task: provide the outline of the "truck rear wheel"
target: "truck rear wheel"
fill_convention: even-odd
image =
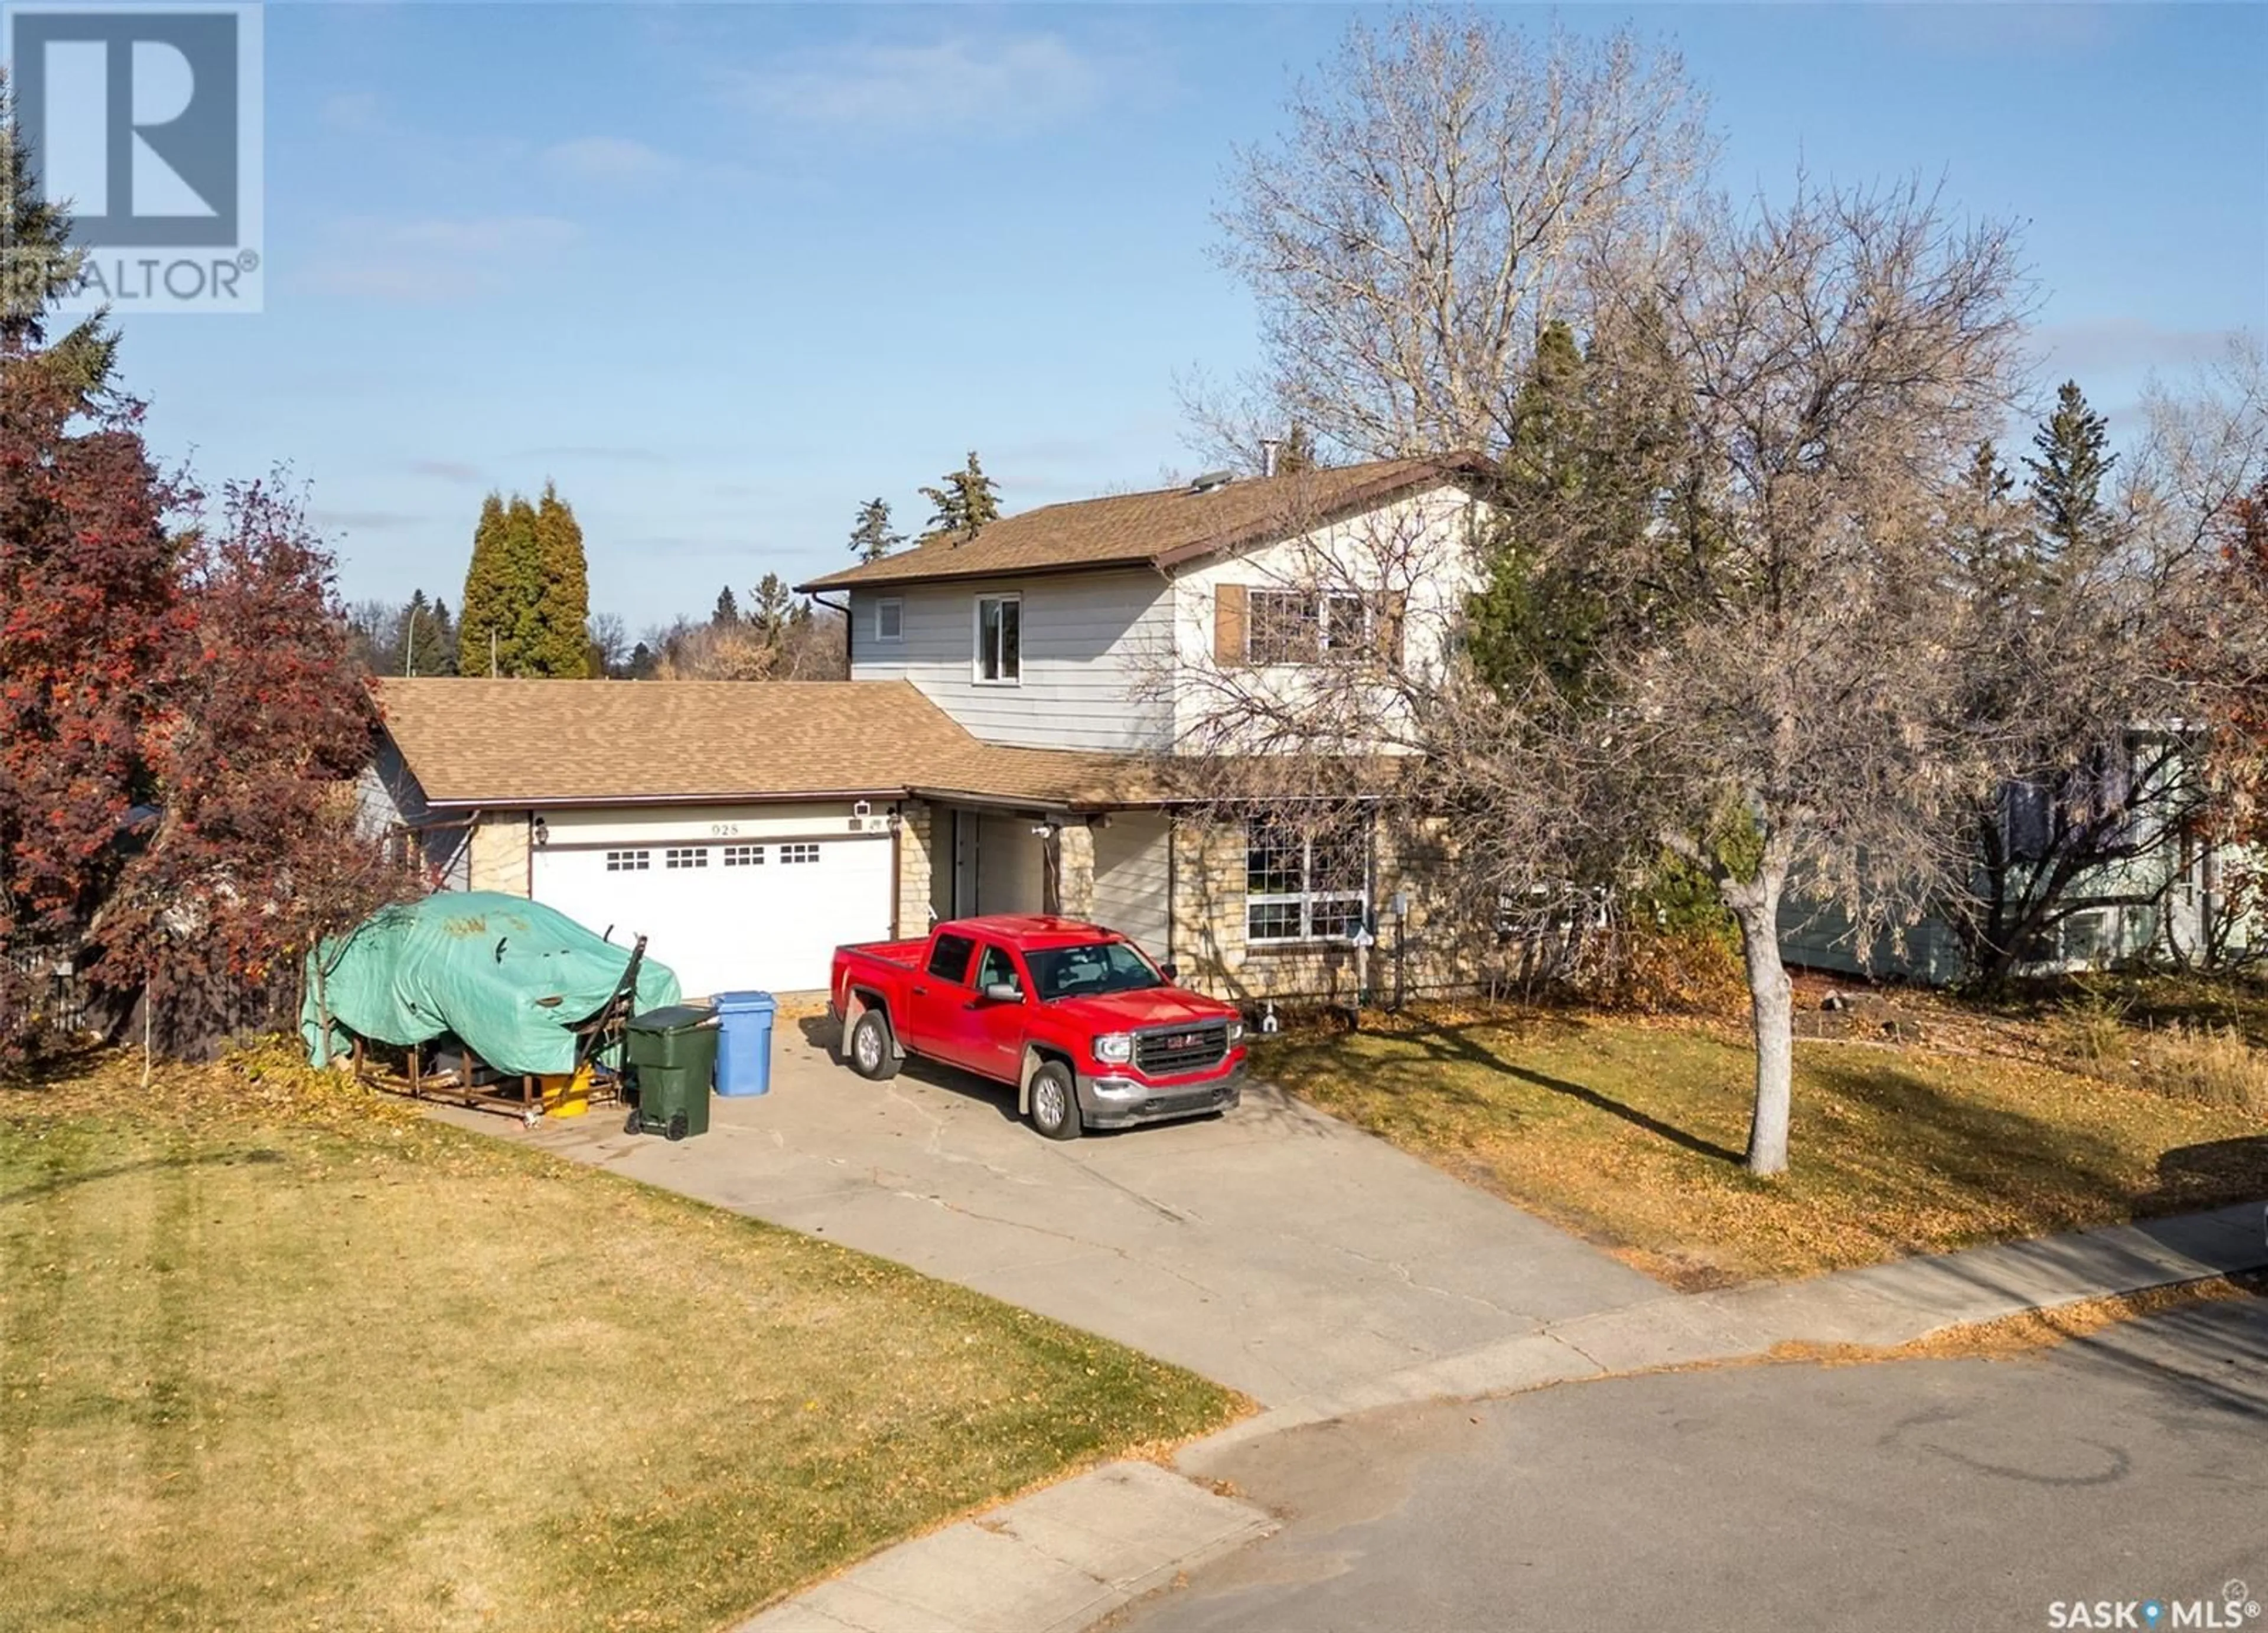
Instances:
[[[879,1009],[868,1009],[860,1015],[852,1030],[849,1050],[854,1070],[870,1081],[886,1081],[896,1076],[901,1064],[886,1014]]]
[[[1069,1069],[1057,1061],[1042,1062],[1034,1072],[1029,1084],[1029,1114],[1035,1129],[1049,1138],[1061,1141],[1079,1138],[1083,1129],[1074,1080]]]

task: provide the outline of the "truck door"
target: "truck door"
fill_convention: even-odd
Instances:
[[[925,967],[909,987],[912,1007],[910,1044],[918,1052],[954,1065],[968,1065],[970,1004],[976,995],[969,983],[976,964],[976,943],[969,937],[945,931],[934,937]]]
[[[967,1063],[970,1070],[1005,1081],[1016,1081],[1021,1066],[1026,1000],[1012,1002],[986,997],[989,990],[1005,986],[1027,994],[1027,984],[1012,953],[1002,945],[981,943],[972,995],[974,1002],[968,1012],[971,1057]]]

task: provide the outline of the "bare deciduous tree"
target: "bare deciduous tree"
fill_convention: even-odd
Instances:
[[[1512,406],[1538,332],[1552,319],[1584,322],[1600,273],[1658,249],[1709,155],[1700,100],[1676,56],[1623,31],[1594,41],[1555,32],[1540,39],[1481,14],[1410,11],[1376,28],[1358,20],[1330,70],[1295,91],[1281,143],[1240,152],[1233,197],[1222,214],[1225,264],[1253,289],[1262,313],[1265,375],[1227,399],[1200,381],[1184,393],[1212,454],[1252,447],[1259,428],[1307,427],[1329,457],[1383,457],[1459,448],[1499,450],[1510,441]]]
[[[1188,742],[1341,758],[1363,745],[1411,755],[1398,796],[1446,825],[1448,851],[1508,900],[1578,901],[1645,876],[1668,851],[1705,872],[1742,931],[1755,1025],[1757,1081],[1748,1166],[1764,1174],[1787,1166],[1793,1004],[1778,937],[1791,881],[1872,923],[1917,914],[1959,865],[1969,802],[2007,763],[1996,724],[1963,714],[1964,689],[1991,641],[1949,565],[1947,519],[1962,497],[1974,448],[2006,414],[2018,383],[2022,290],[2011,231],[1996,224],[1960,224],[1925,190],[1854,191],[1804,185],[1785,210],[1714,204],[1682,225],[1664,260],[1594,290],[1581,402],[1555,432],[1582,474],[1531,476],[1508,461],[1498,496],[1509,526],[1479,557],[1494,573],[1580,585],[1581,641],[1549,658],[1513,646],[1485,668],[1462,634],[1467,580],[1432,560],[1446,537],[1405,508],[1329,532],[1304,563],[1319,607],[1372,606],[1392,618],[1394,639],[1318,652],[1288,685],[1281,666],[1221,665],[1189,682]]]

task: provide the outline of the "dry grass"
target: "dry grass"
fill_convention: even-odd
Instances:
[[[1285,1036],[1264,1045],[1260,1071],[1327,1109],[1602,1244],[1638,1267],[1685,1290],[1783,1277],[2268,1195],[2268,1135],[2257,1118],[2232,1107],[2172,1098],[2003,1054],[1954,1053],[1864,1041],[1799,1043],[1792,1174],[1759,1181],[1740,1168],[1752,1093],[1751,1056],[1737,1032],[1691,1024],[1437,1013],[1388,1031]]]
[[[0,1099],[0,1628],[713,1628],[900,1536],[1084,1464],[1211,1430],[1235,1416],[1240,1403],[1209,1383],[1100,1340],[877,1261],[411,1116],[329,1076],[268,1056],[228,1068],[165,1069],[144,1094],[135,1062],[101,1060]]]

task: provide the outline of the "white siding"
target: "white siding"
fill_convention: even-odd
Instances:
[[[1128,936],[1160,961],[1168,960],[1169,833],[1167,817],[1155,811],[1123,811],[1114,813],[1108,827],[1092,829],[1094,874],[1094,917],[1098,923]]]
[[[1211,738],[1208,719],[1234,719],[1260,700],[1297,700],[1304,671],[1298,666],[1225,671],[1215,662],[1214,607],[1219,586],[1234,584],[1253,590],[1341,587],[1392,591],[1403,594],[1403,662],[1418,673],[1437,668],[1456,636],[1467,600],[1484,582],[1472,537],[1484,507],[1454,484],[1447,484],[1305,535],[1193,567],[1176,577],[1174,628],[1177,658],[1174,717],[1174,740],[1186,749],[1198,748]],[[1397,745],[1384,741],[1367,746],[1389,751]]]
[[[998,744],[1108,752],[1162,748],[1171,735],[1162,666],[1170,649],[1173,598],[1170,584],[1158,573],[1144,570],[911,586],[895,591],[854,590],[850,599],[854,680],[909,680],[976,736]],[[978,595],[1015,592],[1021,596],[1021,679],[1014,685],[979,683],[974,674],[976,605]],[[894,644],[876,639],[876,605],[885,598],[902,600],[902,636]]]

